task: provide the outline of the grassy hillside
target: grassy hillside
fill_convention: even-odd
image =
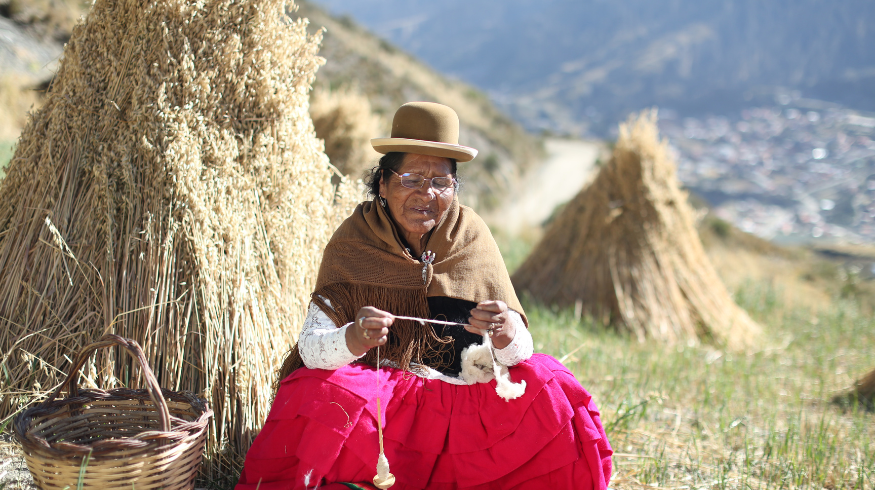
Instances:
[[[760,347],[749,353],[730,353],[707,346],[668,346],[638,342],[611,332],[586,318],[576,319],[572,311],[554,311],[539,305],[526,304],[537,351],[548,353],[563,361],[594,396],[614,450],[612,488],[633,489],[660,487],[696,489],[758,488],[875,489],[875,416],[859,408],[833,405],[830,399],[873,368],[871,353],[875,343],[875,322],[871,316],[861,314],[853,302],[842,301],[811,311],[781,301],[782,291],[766,281],[752,281],[735,290],[737,300],[767,330]]]
[[[741,231],[707,214],[700,222],[699,231],[709,257],[738,303],[762,325],[765,332],[758,347],[750,352],[729,352],[707,345],[667,345],[637,342],[571,310],[559,310],[524,299],[537,351],[551,354],[565,363],[594,396],[615,452],[611,488],[626,489],[660,487],[696,489],[757,488],[875,489],[875,415],[858,406],[838,406],[832,400],[875,366],[875,321],[872,283],[861,278],[853,259],[867,256],[872,249],[843,250],[844,256],[827,255],[808,249],[782,248]],[[510,268],[518,266],[531,248],[531,241],[496,236]]]
[[[542,156],[543,150],[539,139],[526,133],[520,126],[498,110],[482,92],[468,85],[446,78],[413,57],[377,37],[347,18],[334,18],[310,2],[299,2],[299,9],[294,15],[309,18],[313,32],[320,28],[325,27],[323,46],[320,53],[327,61],[317,74],[316,90],[352,88],[361,92],[367,97],[375,111],[390,122],[396,108],[407,101],[424,100],[439,102],[453,107],[459,115],[462,124],[460,143],[480,149],[480,154],[473,163],[464,165],[461,169],[463,179],[468,181],[462,199],[481,208],[489,208],[501,202],[522,172]]]

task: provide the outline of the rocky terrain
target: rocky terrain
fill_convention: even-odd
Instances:
[[[25,27],[6,17],[0,17],[0,64],[3,76],[16,75],[26,75],[38,78],[47,78],[51,76],[62,51],[62,45],[50,39],[44,39]]]

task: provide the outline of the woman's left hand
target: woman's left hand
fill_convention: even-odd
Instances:
[[[501,349],[505,347],[513,340],[515,333],[515,326],[510,320],[508,312],[509,312],[507,304],[499,300],[493,300],[480,302],[475,309],[471,310],[471,316],[468,321],[470,325],[465,327],[468,331],[482,335],[491,333],[492,342],[496,348]]]

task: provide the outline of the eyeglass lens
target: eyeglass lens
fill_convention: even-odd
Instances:
[[[453,186],[454,180],[450,177],[435,177],[430,179],[418,174],[412,173],[397,174],[395,171],[392,172],[399,176],[402,185],[407,188],[416,189],[422,188],[425,181],[430,181],[431,187],[437,191],[444,191]]]

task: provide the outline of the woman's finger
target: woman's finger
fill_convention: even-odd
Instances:
[[[374,342],[383,339],[388,335],[389,329],[388,327],[392,324],[393,320],[392,318],[371,318],[361,317],[357,323],[357,324],[361,331],[362,336],[367,340]],[[385,343],[384,339],[379,343]],[[376,343],[371,346],[377,345]]]
[[[481,302],[477,305],[477,309],[488,311],[494,313],[501,313],[506,312],[508,308],[505,302],[498,300],[490,300]]]
[[[394,319],[382,317],[383,318],[370,317],[366,317],[360,316],[356,322],[356,326],[362,329],[378,329],[387,328],[392,325]]]
[[[359,310],[356,316],[357,319],[366,318],[386,318],[390,319],[394,321],[394,316],[390,313],[370,306],[366,306]]]
[[[506,318],[504,314],[486,310],[480,309],[479,307],[471,310],[471,319],[473,319],[474,323],[478,322],[487,323],[503,323]],[[478,324],[477,326],[483,326]]]
[[[387,343],[389,328],[394,322],[394,317],[391,313],[369,306],[360,309],[357,314],[354,323],[355,328],[351,333],[354,337],[357,344],[362,346],[362,352]]]
[[[507,317],[505,314],[497,314],[474,308],[471,312],[473,316],[469,318],[469,326],[464,327],[470,332],[482,335],[488,334],[493,337],[496,334],[501,334],[505,329]]]
[[[369,346],[372,347],[383,344],[387,341],[387,337],[389,332],[388,328],[383,327],[381,328],[371,328],[363,329],[361,334],[364,339]]]
[[[489,333],[489,328],[492,328],[488,326],[488,325],[482,328],[469,324],[464,327],[466,330],[472,333],[480,335],[484,335]]]

